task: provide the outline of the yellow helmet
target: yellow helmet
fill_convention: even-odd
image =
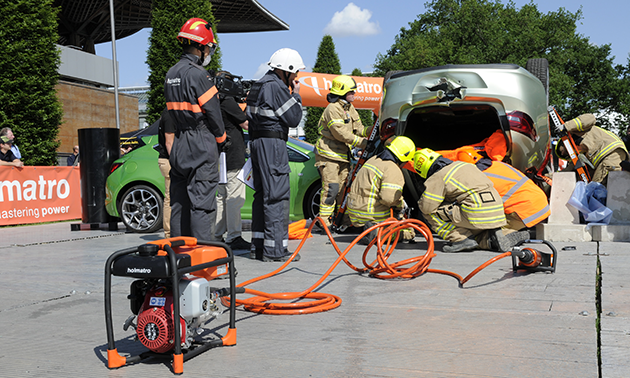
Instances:
[[[428,172],[430,168],[440,155],[440,154],[428,148],[424,148],[416,152],[414,156],[414,169],[421,177],[426,179]]]
[[[388,139],[384,147],[392,152],[401,163],[405,163],[411,161],[414,157],[414,153],[416,149],[414,142],[410,138],[403,136],[399,136]]]
[[[354,79],[349,76],[345,75],[340,75],[333,79],[331,88],[329,93],[340,96],[343,96],[349,92],[356,91],[357,85]]]

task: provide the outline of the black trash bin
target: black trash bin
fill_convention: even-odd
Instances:
[[[110,216],[107,212],[105,206],[106,190],[105,192],[106,182],[112,163],[120,157],[120,131],[115,128],[90,128],[78,130],[78,134],[80,154],[80,173],[82,204],[82,222],[92,224],[117,222],[117,218]]]

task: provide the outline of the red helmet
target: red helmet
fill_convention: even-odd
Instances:
[[[187,40],[201,44],[203,46],[207,45],[211,43],[216,45],[217,43],[210,25],[204,20],[200,18],[191,18],[183,25],[177,37],[177,38],[182,44]]]

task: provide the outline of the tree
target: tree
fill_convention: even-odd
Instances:
[[[335,46],[332,37],[329,35],[325,35],[319,45],[317,59],[312,71],[318,73],[337,74],[337,75],[341,74],[341,67],[338,56],[335,50]],[[318,124],[324,109],[319,107],[308,107],[304,128],[306,141],[314,144],[317,140],[319,136],[318,128]]]
[[[409,28],[402,28],[394,43],[386,53],[377,55],[375,66],[378,75],[385,75],[387,71],[417,69],[448,64],[514,63],[524,67],[529,58],[545,58],[549,61],[550,73],[550,104],[555,105],[564,119],[570,119],[584,113],[621,113],[627,117],[629,113],[621,107],[620,97],[624,95],[614,88],[620,88],[624,73],[622,68],[613,68],[609,45],[595,46],[585,37],[576,32],[576,23],[583,18],[581,9],[572,14],[563,8],[543,15],[533,2],[517,9],[511,0],[505,5],[498,0],[434,0],[427,4],[427,11],[409,24]],[[600,117],[597,122],[609,127],[608,117]]]
[[[167,71],[179,60],[182,54],[182,47],[176,38],[182,26],[189,19],[195,17],[204,19],[212,25],[212,29],[217,40],[217,25],[214,18],[210,1],[202,0],[187,1],[183,0],[153,0],[152,5],[152,18],[151,22],[152,30],[149,38],[150,46],[147,52],[147,63],[149,67],[149,99],[147,105],[147,122],[150,124],[156,121],[165,107],[164,90],[164,82]],[[206,68],[215,71],[221,68],[221,51],[217,48],[211,62]]]
[[[0,61],[0,80],[2,87],[0,94],[0,127],[10,127],[15,135],[23,157],[23,162],[27,165],[57,165],[57,149],[59,145],[57,138],[63,114],[61,104],[58,99],[55,88],[59,80],[58,68],[60,64],[60,53],[56,46],[59,37],[57,20],[58,8],[53,8],[53,0],[15,0],[0,2],[0,50],[2,54]]]
[[[365,109],[360,109],[362,110],[357,110],[359,114],[361,121],[364,126],[369,126],[374,124],[373,111]],[[357,68],[356,68],[352,71],[351,76],[364,76],[361,70]]]

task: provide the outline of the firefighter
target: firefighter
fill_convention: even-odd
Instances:
[[[347,180],[350,164],[350,148],[364,149],[368,143],[366,137],[369,127],[364,129],[358,113],[352,104],[357,86],[355,80],[349,76],[341,75],[333,79],[330,92],[327,96],[328,105],[319,120],[318,131],[320,135],[316,145],[315,153],[316,161],[315,165],[318,169],[322,180],[322,189],[320,195],[320,202],[319,215],[329,228],[331,224],[330,218],[335,209],[335,205],[341,202],[343,192],[342,187]]]
[[[219,176],[217,164],[219,149],[226,151],[230,143],[225,131],[216,89],[213,79],[204,67],[208,65],[212,55],[216,48],[216,42],[210,25],[204,20],[197,18],[190,18],[182,27],[177,37],[183,48],[183,54],[178,62],[166,74],[164,89],[167,108],[176,125],[176,131],[172,135],[164,134],[167,140],[173,138],[169,159],[171,167],[170,175],[171,181],[171,237],[182,236],[191,236],[204,240],[212,240],[216,214],[216,195]]]
[[[299,70],[306,68],[298,51],[284,47],[273,54],[268,64],[271,68],[261,79],[254,83],[247,97],[247,105],[246,110],[249,120],[250,145],[255,193],[252,208],[252,237],[251,256],[262,261],[285,261],[292,255],[288,250],[288,233],[290,188],[289,175],[290,171],[286,144],[289,128],[297,127],[302,117],[301,98],[299,94],[300,84],[296,79]],[[293,261],[299,260],[298,254]]]
[[[475,163],[478,168],[488,177],[501,197],[503,203],[507,224],[503,229],[504,233],[506,234],[532,227],[549,217],[550,213],[547,197],[543,190],[521,172],[508,164],[498,161],[494,161],[485,157]]]
[[[571,120],[565,123],[566,130],[572,134],[578,149],[578,153],[583,153],[593,166],[590,170],[591,176],[591,181],[598,182],[606,185],[609,171],[621,170],[630,156],[626,147],[620,138],[611,132],[601,128],[595,125],[596,119],[593,114],[583,114],[578,117]],[[561,158],[565,160],[570,159],[563,143],[559,142],[556,146],[556,154]],[[565,170],[574,170],[573,164],[570,160]]]
[[[443,246],[443,252],[459,252],[477,249],[485,249],[504,252],[509,250],[520,241],[529,239],[527,231],[515,232],[505,236],[501,229],[506,223],[502,200],[492,183],[475,165],[464,162],[453,162],[430,149],[426,148],[416,152],[414,158],[414,169],[424,180],[425,189],[418,203],[420,211],[438,236],[449,243]]]
[[[384,221],[390,217],[390,209],[394,209],[394,214],[398,215],[403,208],[403,201],[402,192],[405,181],[401,168],[406,164],[412,162],[416,148],[413,141],[409,138],[404,136],[398,136],[387,141],[383,152],[370,158],[361,168],[352,184],[348,199],[347,213],[354,227],[363,227],[364,231],[377,223]],[[378,231],[374,230],[362,239],[362,244],[368,244],[375,236]],[[404,233],[404,237],[409,240],[413,239],[413,233]]]

